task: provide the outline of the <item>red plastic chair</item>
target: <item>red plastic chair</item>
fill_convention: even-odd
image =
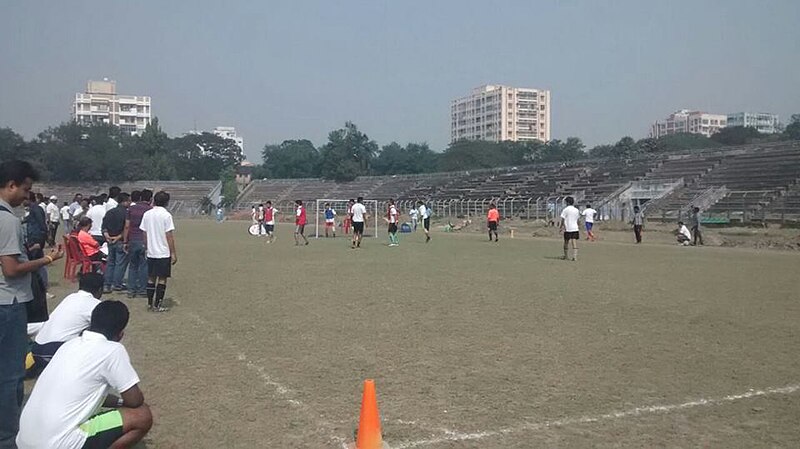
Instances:
[[[98,267],[100,272],[105,272],[106,264],[104,261],[96,261],[92,260],[84,254],[80,246],[80,244],[76,235],[70,235],[69,240],[71,250],[76,257],[76,260],[81,269],[80,273],[87,273],[97,271],[95,267]]]
[[[71,247],[68,235],[64,235],[63,238],[65,255],[65,259],[64,278],[72,282],[76,281],[77,274],[80,264]]]

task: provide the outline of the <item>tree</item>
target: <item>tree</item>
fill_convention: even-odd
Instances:
[[[0,128],[0,160],[7,160],[19,158],[19,151],[25,144],[24,138],[9,128]]]
[[[357,129],[356,125],[351,122],[346,122],[345,127],[331,132],[328,137],[328,141],[320,150],[321,162],[320,174],[323,178],[341,181],[353,181],[358,175],[369,175],[372,161],[378,150],[378,145]]]
[[[373,163],[373,170],[375,174],[383,175],[404,174],[411,174],[428,172],[432,172],[437,169],[438,155],[430,149],[426,143],[408,143],[405,148],[393,141],[391,144],[384,146]]]
[[[790,120],[790,124],[786,126],[783,135],[788,139],[796,140],[800,140],[800,114],[793,114]]]
[[[578,137],[568,137],[566,142],[562,142],[557,139],[552,140],[543,145],[539,161],[544,162],[569,162],[585,158],[587,154],[582,150],[586,147]]]
[[[677,133],[664,136],[657,139],[657,143],[663,152],[670,152],[709,148],[718,147],[720,144],[700,134],[682,133]]]
[[[266,145],[262,151],[263,169],[253,171],[254,178],[264,177],[285,178],[296,178],[315,177],[319,176],[320,155],[318,151],[309,140],[287,140],[278,145]]]
[[[172,140],[172,144],[178,164],[176,168],[180,179],[214,180],[219,178],[220,174],[223,170],[238,167],[243,159],[240,149],[236,143],[232,140],[221,137],[211,133],[204,132],[200,134],[191,134]]]
[[[753,127],[733,126],[723,128],[710,137],[712,138],[710,139],[723,145],[740,145],[748,143],[755,139],[759,138],[761,135],[757,129]]]

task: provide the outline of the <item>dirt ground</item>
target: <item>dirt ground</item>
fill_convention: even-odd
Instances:
[[[312,240],[308,247],[294,247],[290,226],[279,225],[276,244],[245,234],[246,222],[179,221],[176,237],[180,259],[167,293],[175,308],[165,314],[146,313],[144,299],[126,300],[133,314],[124,342],[142,379],[142,388],[157,420],[143,448],[338,448],[352,439],[357,421],[363,379],[375,378],[385,441],[393,448],[662,447],[799,447],[800,439],[800,295],[797,290],[800,256],[797,252],[717,247],[690,248],[668,245],[669,233],[646,232],[644,245],[630,244],[630,234],[599,228],[600,242],[581,242],[578,262],[559,260],[561,243],[553,233],[532,238],[533,230],[517,229],[512,240],[507,225],[499,243],[489,243],[476,231],[451,234],[435,231],[433,242],[425,244],[421,233],[401,235],[401,246],[389,249],[385,238],[367,240],[361,250],[351,250],[345,238]],[[62,281],[53,290],[60,298],[73,287]]]

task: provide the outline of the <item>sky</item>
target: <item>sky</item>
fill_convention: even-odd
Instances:
[[[0,127],[10,127],[27,138],[68,119],[75,93],[84,91],[87,79],[116,79],[118,94],[152,96],[153,112],[169,135],[233,125],[244,139],[248,159],[258,162],[263,144],[305,137],[320,146],[330,131],[351,120],[379,144],[425,142],[439,152],[449,143],[449,103],[485,83],[552,90],[552,138],[580,137],[588,146],[615,141],[623,136],[646,137],[651,123],[682,107],[716,113],[755,111],[779,113],[784,121],[800,108],[800,0],[673,0],[666,2],[635,0],[524,0],[520,1],[424,0],[162,1],[4,1],[0,6]]]

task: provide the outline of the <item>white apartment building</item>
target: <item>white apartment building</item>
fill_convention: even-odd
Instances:
[[[220,137],[234,141],[240,149],[240,150],[244,155],[243,142],[243,138],[237,135],[235,127],[221,126],[216,126],[212,132],[214,134]]]
[[[703,112],[683,109],[675,112],[662,121],[656,121],[651,127],[650,137],[655,138],[678,133],[686,133],[699,134],[709,137],[717,132],[721,129],[727,126],[727,116],[719,114],[710,114]]]
[[[101,81],[88,81],[86,92],[76,94],[72,109],[72,118],[79,123],[86,124],[104,123],[114,125],[131,134],[141,134],[152,119],[151,104],[151,98],[146,96],[117,95],[115,81],[105,78]]]
[[[514,141],[524,141],[537,140],[545,142],[551,139],[551,98],[549,90],[529,88],[519,88],[497,85],[485,85],[473,89],[471,95],[454,100],[451,105],[451,143],[459,140]]]
[[[760,133],[767,134],[779,133],[779,117],[777,114],[767,113],[760,113],[740,112],[738,113],[732,113],[727,115],[727,126],[739,126],[756,128]]]

